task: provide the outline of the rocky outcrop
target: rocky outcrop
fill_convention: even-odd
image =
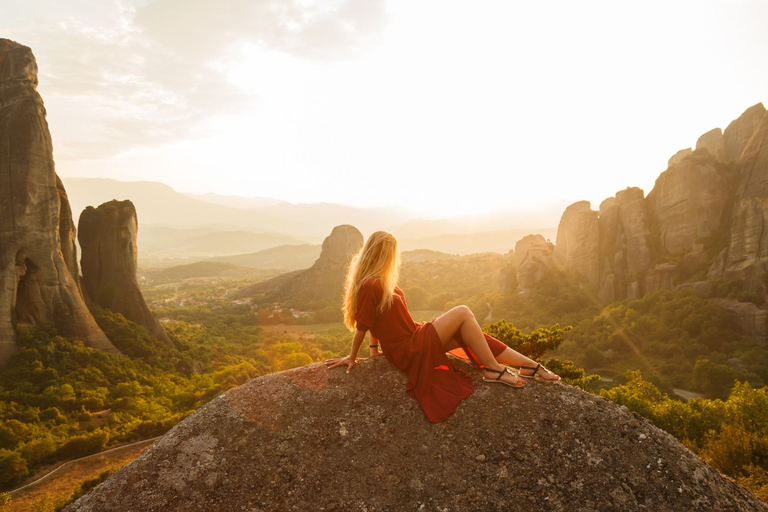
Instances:
[[[585,276],[590,284],[596,289],[599,284],[599,269],[598,265],[599,245],[599,239],[598,212],[592,210],[589,201],[581,201],[568,206],[562,216],[558,228],[554,257],[556,263],[573,272]]]
[[[708,154],[699,153],[697,158],[690,157],[667,170],[659,176],[652,191],[648,194],[649,212],[658,226],[661,245],[665,250],[674,255],[679,255],[691,250],[697,240],[711,235],[719,228],[729,202],[730,183],[716,170],[714,158]]]
[[[255,379],[214,399],[175,427],[134,461],[64,510],[71,512],[105,511],[320,510],[416,511],[523,510],[581,511],[698,510],[766,511],[766,504],[707,465],[669,435],[623,407],[573,387],[530,382],[518,390],[482,383],[478,374],[463,363],[456,363],[474,377],[476,389],[445,423],[429,424],[415,400],[406,394],[404,375],[381,357],[361,361],[350,374],[316,364]]]
[[[517,267],[525,260],[531,247],[538,246],[545,246],[548,242],[541,234],[530,234],[517,241],[515,245],[512,257],[512,264]]]
[[[687,148],[679,151],[669,159],[668,163],[668,167],[671,167],[682,161],[682,160],[693,152],[692,148]]]
[[[4,366],[15,350],[15,324],[31,325],[51,321],[61,335],[82,340],[92,347],[113,351],[117,351],[96,324],[85,304],[79,283],[75,239],[75,228],[64,188],[54,169],[51,139],[45,117],[43,102],[37,91],[37,64],[30,49],[7,39],[0,39],[0,182],[4,183],[0,189],[0,367]]]
[[[725,148],[723,134],[722,130],[720,128],[716,128],[700,136],[696,144],[696,151],[707,151],[717,160],[722,161],[726,161],[725,154]]]
[[[739,189],[738,194],[741,199],[762,198],[768,198],[768,111],[763,116],[760,123],[746,144],[741,156],[740,163]]]
[[[518,267],[518,278],[519,288],[523,290],[528,290],[534,287],[549,271],[553,264],[553,257],[554,245],[550,242],[546,241],[541,235],[528,235],[516,244],[515,255],[522,254],[524,258]]]
[[[739,325],[744,333],[751,337],[760,345],[765,346],[768,342],[767,336],[768,332],[768,311],[760,309],[754,304],[750,302],[741,302],[731,299],[717,299],[719,305],[735,314]]]
[[[304,308],[325,307],[329,305],[341,305],[345,275],[351,256],[364,244],[363,235],[352,225],[342,225],[334,228],[331,233],[323,242],[321,254],[311,268],[284,274],[238,291],[232,294],[233,298],[253,297],[261,301],[281,301],[290,300],[294,305]]]
[[[604,303],[629,297],[636,298],[653,291],[678,287],[687,278],[732,279],[740,281],[744,289],[768,296],[768,146],[768,113],[761,103],[748,109],[723,132],[717,127],[698,138],[695,151],[681,150],[669,160],[669,168],[659,176],[652,191],[644,199],[640,189],[628,189],[602,202],[599,213],[589,211],[589,204],[581,201],[566,209],[558,229],[556,261],[567,269],[587,277],[599,299]],[[592,227],[596,216],[599,228],[596,238]]]
[[[764,117],[766,110],[762,103],[758,103],[748,109],[737,119],[730,123],[723,133],[725,156],[725,161],[737,161],[741,160],[744,149]]]
[[[598,289],[598,295],[603,302],[608,302],[626,297],[630,277],[649,268],[652,262],[650,246],[650,232],[643,191],[635,186],[618,192],[615,197],[605,200],[601,205],[599,219],[600,285]]]
[[[132,202],[128,200],[122,201],[114,200],[103,204],[96,208],[88,207],[81,214],[78,227],[78,238],[82,252],[81,264],[82,268],[82,283],[86,298],[93,304],[105,309],[122,314],[127,319],[146,327],[151,335],[172,347],[172,343],[160,324],[149,309],[139,288],[137,277],[137,232],[138,228],[136,211]]]

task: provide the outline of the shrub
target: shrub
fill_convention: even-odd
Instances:
[[[0,448],[0,489],[7,488],[12,484],[17,482],[28,473],[27,463],[19,453]]]

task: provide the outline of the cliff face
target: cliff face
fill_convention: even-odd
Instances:
[[[0,39],[0,181],[3,185],[0,189],[0,369],[4,366],[15,351],[14,321],[21,325],[50,321],[62,335],[83,340],[92,347],[117,351],[95,323],[84,302],[79,282],[75,241],[75,228],[64,187],[54,170],[51,139],[45,117],[43,102],[37,91],[37,64],[30,49],[7,39]]]
[[[592,210],[589,201],[580,201],[569,206],[563,214],[559,225],[554,253],[554,260],[559,264],[574,272],[585,276],[591,285],[596,288],[599,284],[599,270],[598,263],[599,239],[598,212]]]
[[[149,309],[139,289],[137,278],[137,233],[138,227],[135,207],[130,200],[120,201],[114,200],[103,204],[97,208],[89,207],[81,213],[78,228],[78,238],[82,252],[81,264],[83,273],[82,283],[86,298],[92,303],[106,309],[123,314],[128,319],[140,325],[144,325],[152,336],[168,344],[173,345],[162,327]]]
[[[671,167],[659,176],[652,191],[648,194],[648,205],[650,214],[657,224],[662,248],[672,255],[680,255],[690,251],[697,240],[709,236],[719,228],[723,214],[728,204],[730,186],[726,179],[716,170],[714,157],[707,154],[699,158],[688,158]]]
[[[644,198],[641,189],[628,189],[603,202],[599,212],[588,213],[588,202],[578,202],[566,209],[559,225],[555,260],[567,269],[585,276],[593,286],[596,294],[604,302],[639,296],[660,289],[670,289],[679,285],[684,273],[707,272],[708,278],[740,279],[748,290],[765,295],[768,269],[768,133],[768,114],[761,103],[748,109],[723,132],[718,128],[705,133],[698,139],[695,151],[682,150],[670,159],[670,167],[659,176],[652,191]],[[596,233],[591,227],[594,217],[599,227]],[[590,250],[576,249],[575,240]],[[718,254],[714,251],[725,246]]]
[[[429,424],[416,401],[405,393],[405,376],[382,358],[362,361],[350,374],[316,364],[255,379],[216,398],[173,429],[137,459],[65,510],[80,511],[341,510],[396,511],[539,510],[572,511],[618,510],[704,510],[767,511],[765,504],[709,467],[669,435],[616,404],[565,385],[546,385],[530,381],[522,390],[482,383],[467,363],[458,363],[475,378],[476,390],[445,423]]]
[[[315,304],[322,304],[331,300],[338,300],[341,305],[345,274],[350,258],[364,243],[363,235],[352,225],[342,225],[334,228],[331,233],[323,242],[321,254],[310,269],[288,273],[243,289],[233,294],[234,298],[247,297],[257,297],[261,300],[274,301],[292,300],[310,308]]]

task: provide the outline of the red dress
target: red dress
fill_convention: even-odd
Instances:
[[[385,356],[392,364],[407,373],[407,392],[417,400],[430,422],[440,422],[446,420],[456,409],[460,401],[470,395],[474,389],[472,379],[459,369],[454,368],[446,354],[437,332],[431,322],[417,323],[411,318],[402,290],[396,287],[391,307],[383,312],[378,311],[383,292],[379,279],[369,278],[358,292],[356,321],[357,329],[364,332],[370,330],[372,336],[378,339]],[[475,356],[464,344],[458,332],[454,337],[464,350],[458,349],[452,352],[473,362],[478,367],[482,367]],[[492,352],[497,357],[507,346],[490,336],[484,335]]]

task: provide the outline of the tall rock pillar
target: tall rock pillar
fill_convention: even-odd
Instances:
[[[7,39],[0,39],[0,368],[4,367],[16,349],[14,324],[31,325],[46,321],[52,322],[61,336],[81,340],[93,347],[117,352],[115,348],[96,324],[85,304],[78,280],[74,222],[64,188],[54,169],[51,140],[42,99],[35,89],[38,83],[36,61],[30,49]]]
[[[94,208],[89,206],[82,213],[79,220],[78,237],[82,251],[81,265],[83,274],[82,283],[88,299],[93,303],[101,307],[121,314],[133,322],[145,326],[151,335],[171,346],[173,345],[166,333],[149,309],[139,289],[137,278],[137,217],[134,205],[129,200],[121,201],[113,200]]]

